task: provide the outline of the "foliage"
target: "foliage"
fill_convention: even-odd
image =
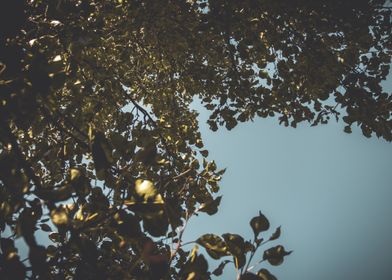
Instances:
[[[346,132],[351,132],[351,126],[358,125],[366,137],[373,135],[392,141],[392,95],[384,92],[380,84],[388,75],[391,56],[391,9],[381,0],[335,1],[267,0],[162,1],[8,0],[1,3],[0,18],[0,231],[12,231],[11,236],[2,238],[0,259],[2,279],[22,279],[26,276],[43,279],[207,279],[211,277],[207,260],[195,247],[191,252],[183,246],[182,236],[187,220],[201,213],[216,214],[221,198],[216,195],[224,170],[219,170],[214,161],[207,161],[208,154],[198,130],[197,113],[190,109],[191,102],[198,98],[211,113],[208,123],[212,131],[223,125],[230,130],[239,123],[259,117],[276,116],[280,123],[294,127],[303,120],[315,125],[328,122],[331,116],[338,120],[342,113]],[[195,241],[214,259],[226,258],[212,274],[220,275],[226,263],[233,262],[240,279],[277,279],[264,268],[253,274],[250,265],[257,249],[264,244],[259,234],[270,228],[268,220],[261,213],[249,222],[255,235],[252,242],[236,234],[205,234]],[[259,259],[278,266],[289,253],[280,245],[267,249]],[[22,236],[29,249],[28,265],[20,260],[13,240]],[[47,233],[51,245],[39,245],[35,237]],[[266,242],[280,238],[279,228]]]

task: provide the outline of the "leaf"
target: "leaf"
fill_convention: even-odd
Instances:
[[[49,225],[45,224],[40,224],[41,229],[46,232],[51,232],[52,230]]]
[[[237,120],[241,122],[245,122],[247,120],[248,116],[248,112],[244,111],[246,112],[242,112],[237,118]]]
[[[80,170],[75,168],[71,168],[70,171],[70,183],[78,196],[83,197],[87,196],[90,192],[91,190],[91,186],[89,180]]]
[[[25,280],[26,278],[26,268],[22,262],[21,262],[19,257],[17,254],[13,254],[10,256],[4,257],[2,256],[1,270],[1,274],[2,278],[0,279],[9,280]]]
[[[94,210],[95,211],[106,211],[109,206],[109,202],[110,203],[107,198],[103,193],[102,188],[98,187],[94,187],[91,191],[91,196],[90,194],[89,200],[91,203]]]
[[[236,234],[234,234],[226,233],[222,235],[227,245],[230,252],[231,253],[234,255],[239,255],[245,252],[245,242],[243,238],[240,235]]]
[[[291,254],[292,252],[293,251],[286,252],[283,246],[279,245],[275,247],[273,247],[271,248],[265,251],[264,250],[263,259],[268,261],[271,265],[277,266],[283,263],[284,257]]]
[[[268,219],[260,212],[259,211],[259,216],[257,216],[251,219],[250,224],[254,233],[255,237],[257,237],[260,233],[269,229],[270,225]]]
[[[231,118],[227,120],[226,121],[226,127],[228,130],[232,130],[237,124],[238,123],[236,119],[232,118]]]
[[[200,150],[200,154],[204,157],[208,157],[209,153],[208,150]]]
[[[49,245],[49,247],[48,245],[46,249],[47,251],[47,256],[49,257],[53,257],[55,256],[57,251],[57,247],[53,245]]]
[[[48,236],[51,241],[59,243],[61,242],[61,238],[60,234],[56,232],[53,232],[48,235]]]
[[[372,131],[370,127],[366,125],[362,125],[361,127],[363,135],[368,138],[370,138],[372,133]]]
[[[71,185],[70,184],[66,184],[62,186],[54,189],[47,189],[43,188],[37,189],[35,193],[40,199],[53,202],[57,202],[64,201],[68,199],[72,196],[73,189]]]
[[[65,208],[61,207],[57,207],[59,208],[54,209],[50,212],[50,216],[53,224],[57,226],[58,227],[65,226],[69,223],[69,219],[68,214]]]
[[[220,263],[218,267],[212,272],[213,275],[218,276],[222,275],[224,267],[227,266],[225,265],[231,261],[228,260],[224,260],[224,261]]]
[[[196,243],[204,247],[209,255],[214,259],[218,259],[224,256],[227,256],[228,254],[226,243],[224,242],[220,236],[212,234],[204,234],[196,240]]]
[[[197,148],[202,148],[204,145],[202,139],[197,139],[195,145]]]
[[[50,271],[48,263],[46,261],[47,256],[46,253],[46,248],[42,246],[31,246],[29,252],[29,259],[32,267],[33,275],[37,275],[39,279],[50,279],[49,273]]]
[[[240,280],[260,280],[260,276],[259,278],[256,274],[249,272],[247,272],[243,274],[240,278]]]
[[[232,254],[234,258],[234,262],[237,269],[242,268],[245,264],[246,260],[245,255],[247,247],[247,246],[244,240],[240,235],[236,234],[225,233],[222,236],[227,245],[228,249],[228,251]]]
[[[103,180],[105,177],[106,170],[110,167],[112,160],[113,162],[112,156],[112,152],[104,133],[98,131],[98,132],[95,133],[92,145],[92,154],[95,166],[96,173],[97,177],[99,180]]]
[[[275,232],[273,233],[269,239],[270,241],[275,240],[279,238],[281,234],[281,226],[277,227],[279,228],[276,228]]]
[[[152,181],[140,179],[135,180],[135,192],[138,197],[142,199],[142,201],[146,203],[151,202],[158,204],[163,204],[163,200],[160,194],[159,194]]]
[[[166,197],[165,200],[165,211],[168,217],[170,223],[173,229],[175,229],[183,224],[182,220],[182,216],[183,210],[180,204],[181,203],[179,199],[175,197]]]
[[[187,261],[182,267],[179,274],[184,276],[179,279],[193,280],[202,279],[210,279],[208,268],[208,264],[205,258],[202,254],[198,254],[193,249],[190,257]]]
[[[150,215],[158,214],[159,211],[163,212],[165,207],[164,208],[164,203],[163,199],[161,195],[155,187],[152,181],[148,180],[141,179],[137,179],[135,182],[134,194],[128,199],[124,201],[124,204],[128,206],[128,208],[139,213],[152,216]]]
[[[110,139],[113,146],[117,151],[121,151],[122,153],[126,151],[128,144],[128,142],[126,138],[119,133],[115,132],[114,132],[110,134]]]
[[[146,215],[142,217],[143,221],[143,229],[150,234],[155,237],[158,237],[165,236],[168,230],[169,224],[167,217],[162,210],[161,212],[155,213],[152,216]]]
[[[139,219],[135,216],[129,213],[127,213],[123,210],[121,210],[117,213],[116,213],[114,217],[115,223],[114,225],[120,235],[122,235],[126,236],[130,238],[134,238],[141,237],[142,235]]]
[[[199,209],[199,211],[207,213],[209,215],[213,215],[218,212],[218,207],[220,204],[222,197],[223,196],[218,196],[218,197],[207,202],[202,204]]]
[[[7,257],[8,255],[12,254],[16,254],[17,250],[15,247],[14,241],[12,239],[6,238],[1,238],[0,241],[0,247],[3,255]]]
[[[155,163],[157,155],[157,148],[155,144],[154,143],[150,143],[145,147],[142,148],[136,152],[135,157],[135,161],[137,161],[141,162],[145,165],[151,165]]]
[[[151,255],[149,258],[149,264],[151,279],[164,279],[167,274],[169,270],[169,256],[164,253],[160,253],[155,255]]]
[[[216,122],[215,122],[211,120],[210,120],[208,121],[207,121],[211,130],[213,131],[217,131],[218,130],[218,126],[217,126]]]
[[[348,133],[348,134],[352,133],[352,130],[350,126],[345,126],[344,128],[344,132]]]
[[[243,254],[239,255],[233,256],[234,262],[236,269],[241,269],[246,263],[246,258],[245,254]]]
[[[277,280],[277,278],[273,275],[266,269],[260,269],[257,274],[258,277],[262,280]]]
[[[70,171],[70,180],[72,181],[76,181],[81,175],[81,174],[80,170],[79,170],[75,168],[71,168]]]

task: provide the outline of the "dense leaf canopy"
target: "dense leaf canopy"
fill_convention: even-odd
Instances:
[[[210,215],[216,214],[221,198],[216,195],[224,170],[219,170],[214,161],[209,161],[198,127],[197,112],[190,109],[191,102],[200,101],[211,113],[208,123],[213,131],[224,125],[229,131],[239,123],[259,117],[276,117],[280,123],[294,127],[304,121],[314,125],[327,122],[331,117],[344,120],[348,134],[353,126],[359,126],[366,137],[373,135],[392,141],[392,96],[379,85],[389,74],[392,49],[391,8],[382,0],[334,1],[274,0],[147,1],[59,0],[8,0],[1,3],[0,18],[0,230],[11,234],[1,239],[0,272],[7,279],[39,278],[44,279],[208,279],[213,274],[220,275],[225,265],[231,261],[242,279],[277,279],[264,268],[254,273],[252,258],[278,266],[289,253],[280,244],[256,255],[257,248],[280,237],[280,227],[269,237],[259,235],[270,228],[269,221],[261,213],[250,221],[254,236],[251,242],[236,234],[205,234],[195,241],[214,259],[225,259],[212,273],[205,258],[195,247],[190,251],[182,245],[182,236],[187,220],[203,212]],[[13,240],[20,237],[27,243],[29,254],[27,262],[21,261]],[[37,234],[49,236],[48,244],[37,244]]]

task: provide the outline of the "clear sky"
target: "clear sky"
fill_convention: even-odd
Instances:
[[[392,184],[392,144],[375,137],[367,140],[358,129],[354,129],[352,134],[343,133],[343,124],[334,122],[327,125],[314,127],[304,124],[295,129],[279,126],[275,119],[257,119],[252,123],[242,123],[230,132],[223,128],[215,132],[210,131],[205,123],[208,113],[201,110],[200,123],[204,143],[210,152],[209,159],[214,159],[221,168],[228,167],[221,183],[221,192],[223,198],[219,212],[214,216],[201,215],[191,220],[184,236],[185,241],[193,240],[205,233],[238,233],[250,239],[253,235],[248,221],[261,210],[269,219],[271,224],[271,233],[276,226],[282,225],[282,235],[276,244],[282,244],[289,250],[295,250],[280,267],[265,266],[280,280],[392,280]],[[235,279],[232,270],[227,270],[222,279]],[[260,260],[263,251],[258,254]]]

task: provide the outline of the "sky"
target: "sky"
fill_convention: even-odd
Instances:
[[[392,144],[375,137],[368,139],[364,137],[359,129],[354,129],[352,134],[343,133],[344,124],[333,121],[329,124],[314,127],[304,124],[295,129],[278,125],[277,120],[259,118],[252,122],[240,124],[230,132],[223,128],[215,132],[210,131],[205,123],[209,113],[196,106],[201,113],[199,117],[202,136],[206,147],[209,151],[209,159],[216,161],[219,168],[228,168],[222,180],[220,193],[223,197],[218,213],[213,216],[201,215],[190,220],[184,235],[184,241],[190,241],[205,233],[238,233],[251,240],[252,232],[248,221],[258,214],[259,209],[269,220],[271,225],[270,234],[278,226],[282,226],[282,237],[270,246],[266,244],[265,250],[280,243],[288,250],[294,251],[281,266],[274,267],[267,264],[263,265],[280,280],[371,280],[392,280],[392,220],[390,216],[392,212]],[[234,270],[227,269],[219,279],[235,279]],[[263,249],[259,251],[254,260],[262,258]]]

